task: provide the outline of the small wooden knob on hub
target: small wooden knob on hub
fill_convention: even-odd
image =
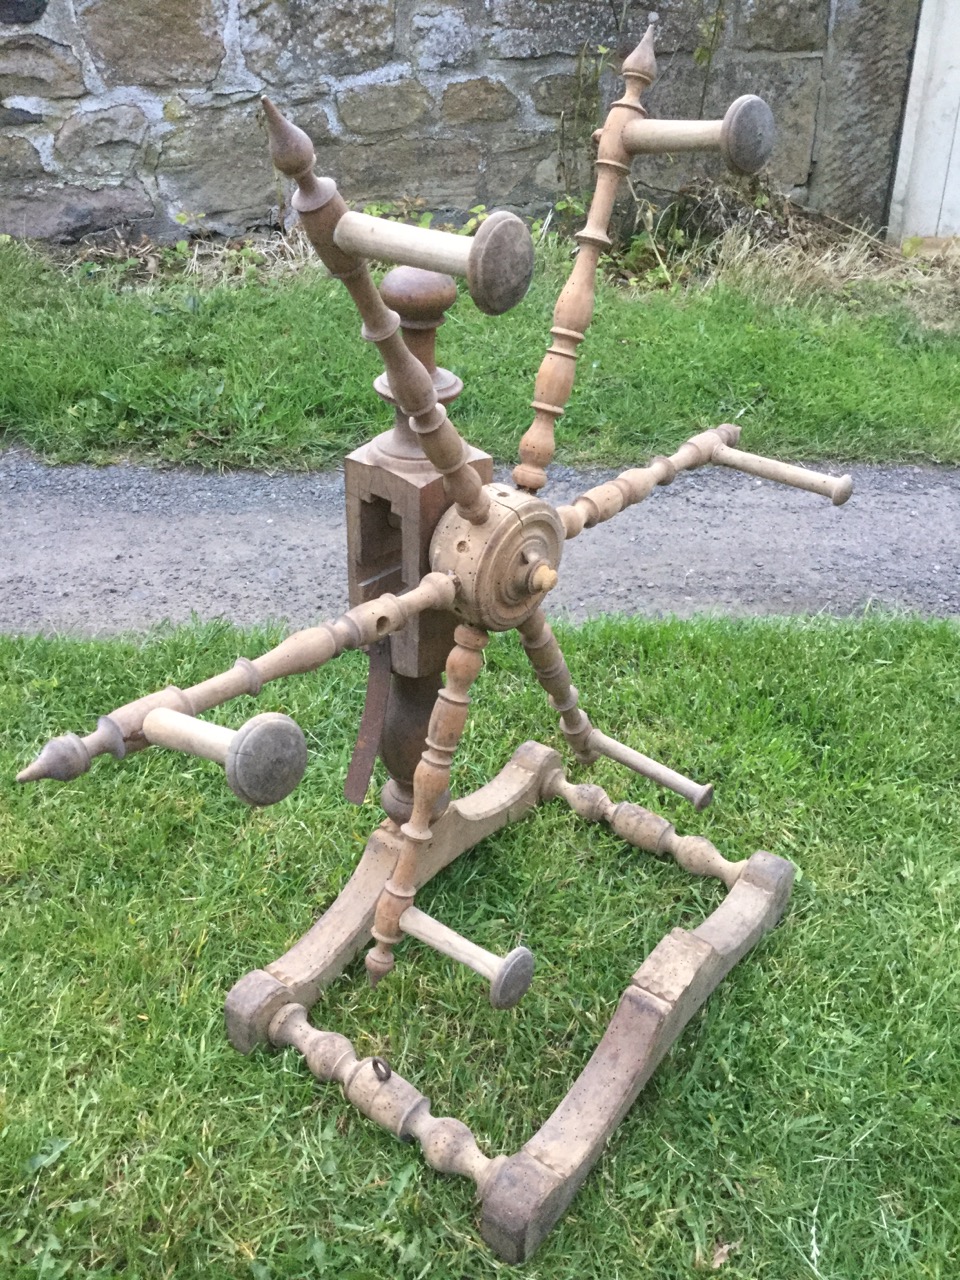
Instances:
[[[266,806],[282,800],[294,790],[304,774],[307,757],[305,740],[301,729],[290,717],[277,713],[264,713],[253,717],[237,730],[231,730],[167,708],[158,708],[149,712],[143,722],[143,735],[149,743],[163,746],[214,761],[224,766],[228,785],[239,798],[249,805]]]
[[[518,947],[501,957],[479,946],[415,907],[410,905],[401,915],[399,925],[403,933],[415,937],[443,954],[464,964],[490,981],[489,1000],[494,1009],[508,1009],[516,1005],[528,989],[533,976],[535,961],[533,954],[525,947]]]
[[[744,95],[734,101],[721,121],[651,119],[639,117],[630,121],[623,129],[623,144],[628,155],[701,150],[719,150],[728,168],[736,174],[749,175],[758,172],[769,158],[775,138],[775,127],[772,113],[768,105],[756,95]]]

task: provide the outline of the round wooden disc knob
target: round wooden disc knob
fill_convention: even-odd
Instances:
[[[499,1010],[512,1008],[517,1004],[530,986],[535,968],[535,957],[526,947],[520,946],[511,951],[503,960],[491,982],[489,996],[492,1007]]]
[[[481,311],[490,315],[498,315],[510,309],[524,297],[531,283],[534,267],[534,248],[529,230],[520,218],[510,212],[501,210],[493,213],[483,222],[473,239],[467,270],[468,287],[474,301]]]
[[[406,345],[430,373],[438,399],[445,407],[457,398],[462,390],[463,382],[448,370],[437,368],[435,353],[436,330],[444,322],[446,310],[457,300],[456,281],[449,275],[421,268],[404,265],[393,269],[384,276],[379,291],[386,305],[399,315]],[[377,393],[394,405],[388,377],[383,373],[373,382]],[[422,447],[418,441],[414,451],[416,455],[422,455]]]
[[[750,175],[759,171],[769,158],[775,139],[775,125],[772,112],[764,100],[755,95],[744,95],[735,100],[726,112],[721,126],[720,149],[728,168],[737,174]]]
[[[227,751],[225,770],[228,784],[239,798],[250,805],[263,806],[278,802],[291,793],[303,776],[307,760],[306,743],[301,729],[290,717],[277,713],[264,713],[251,718],[236,732]]]

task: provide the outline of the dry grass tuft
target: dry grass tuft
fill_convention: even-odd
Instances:
[[[896,305],[906,305],[926,327],[960,330],[960,255],[954,242],[908,242],[902,250],[867,229],[798,207],[758,179],[747,184],[721,185],[705,182],[686,188],[671,205],[659,210],[637,197],[630,221],[632,230],[608,262],[611,278],[639,291],[710,286],[722,281],[758,300],[777,305],[800,306],[826,297],[874,312]],[[58,249],[43,247],[65,271],[113,276],[121,287],[143,289],[178,278],[202,289],[283,278],[321,267],[301,227],[297,222],[291,228],[225,239],[187,236],[175,244],[158,245],[145,237],[135,243],[120,238]],[[421,208],[383,210],[370,205],[371,212],[423,219]],[[543,241],[554,239],[541,234],[541,256],[548,251]]]
[[[202,288],[241,284],[253,279],[276,279],[319,267],[319,262],[298,222],[288,231],[264,232],[224,239],[209,237],[184,238],[175,244],[157,244],[145,236],[133,243],[118,235],[112,240],[88,242],[66,247],[44,246],[44,254],[56,262],[66,274],[112,272],[125,285],[141,288],[168,282],[173,277],[184,278]]]
[[[960,257],[945,246],[938,252],[918,254],[889,243],[865,227],[852,226],[831,217],[798,208],[785,198],[758,187],[747,196],[742,189],[708,186],[687,195],[677,217],[701,252],[700,283],[713,284],[720,280],[765,301],[796,306],[825,295],[841,296],[869,309],[881,309],[896,301],[908,306],[926,326],[949,329],[960,326]]]

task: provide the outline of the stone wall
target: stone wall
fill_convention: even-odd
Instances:
[[[583,189],[589,136],[619,86],[611,70],[644,32],[648,8],[615,0],[353,0],[335,5],[322,0],[0,0],[0,232],[65,240],[121,225],[160,236],[199,226],[227,233],[276,221],[287,201],[268,163],[257,98],[265,91],[314,138],[320,170],[336,177],[348,200],[362,203],[418,198],[434,209],[465,210],[478,204],[542,210],[564,193]],[[772,105],[781,131],[770,169],[776,182],[807,202],[846,220],[884,220],[920,0],[672,0],[662,3],[658,39],[659,80],[645,100],[653,115],[715,116],[739,93],[760,92]],[[711,160],[638,159],[634,175],[662,201],[695,171],[716,171]]]

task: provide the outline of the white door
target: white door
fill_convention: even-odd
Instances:
[[[923,0],[890,213],[890,238],[900,241],[910,237],[937,237],[960,236],[960,2],[956,0]]]

